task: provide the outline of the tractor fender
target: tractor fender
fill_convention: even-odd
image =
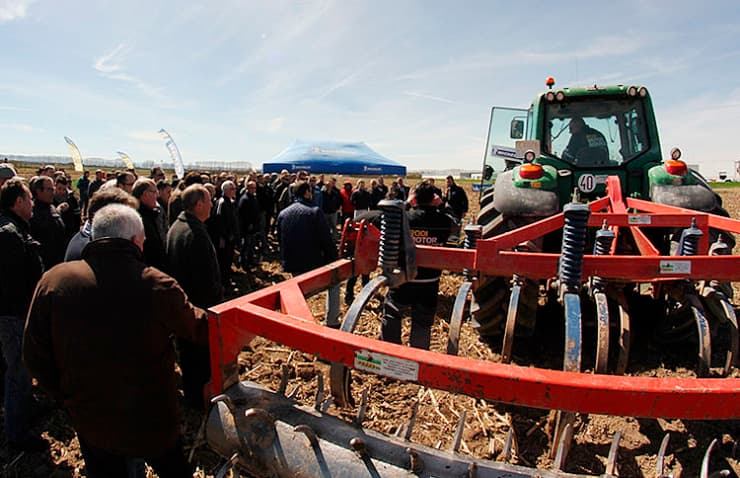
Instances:
[[[495,209],[505,216],[521,216],[525,217],[540,216],[540,217],[552,215],[559,211],[560,204],[557,192],[534,188],[520,188],[515,186],[513,179],[513,170],[503,172],[499,175],[496,181],[493,202]]]
[[[653,184],[651,187],[651,198],[654,202],[667,205],[701,211],[709,212],[713,211],[719,207],[720,203],[715,192],[701,184],[687,185],[665,185]]]

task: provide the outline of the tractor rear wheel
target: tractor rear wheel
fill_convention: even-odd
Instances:
[[[479,285],[473,293],[473,299],[471,303],[471,313],[477,331],[481,337],[492,337],[501,335],[506,321],[509,303],[511,284],[511,278],[492,276],[485,276],[480,279]],[[534,329],[539,297],[539,283],[529,279],[524,279],[517,314],[517,334],[530,335]],[[517,218],[506,218],[501,215],[494,215],[484,210],[493,208],[491,202],[478,216],[478,224],[483,226],[482,239],[487,239],[514,229],[530,221]],[[538,244],[532,244],[529,249],[538,248]]]

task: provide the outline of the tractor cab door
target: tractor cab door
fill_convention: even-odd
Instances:
[[[522,162],[522,158],[517,157],[516,142],[525,138],[527,128],[528,110],[502,107],[493,107],[491,114],[482,174],[483,184],[494,182],[497,174],[513,167]]]

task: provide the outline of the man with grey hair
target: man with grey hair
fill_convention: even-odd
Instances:
[[[209,229],[215,246],[220,270],[222,283],[226,286],[230,281],[235,248],[239,238],[235,200],[237,188],[235,183],[230,180],[226,180],[221,184],[222,195],[215,203],[213,215]]]
[[[206,308],[217,304],[222,300],[223,294],[220,271],[215,249],[204,222],[211,216],[211,195],[202,184],[194,184],[184,189],[181,196],[183,210],[168,231],[166,246],[168,271],[180,283],[192,302],[199,307]],[[186,403],[194,408],[203,410],[204,404],[203,388],[210,376],[210,359],[207,345],[201,346],[185,339],[178,342],[184,396]]]
[[[185,458],[181,440],[176,381],[174,370],[175,356],[170,334],[201,343],[207,343],[206,312],[192,305],[173,277],[143,263],[144,226],[136,210],[126,205],[112,204],[97,211],[92,222],[92,242],[84,249],[82,260],[64,263],[45,273],[40,280],[31,304],[24,335],[23,356],[27,368],[43,389],[64,406],[77,433],[89,477],[145,476],[143,462],[148,463],[159,476],[192,476],[193,469]],[[109,376],[121,378],[107,381],[101,388],[101,380]]]

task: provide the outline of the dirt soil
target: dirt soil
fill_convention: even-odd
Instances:
[[[509,427],[515,429],[518,445],[512,463],[547,469],[553,464],[548,457],[551,429],[551,417],[548,411],[500,404],[396,381],[379,376],[353,371],[353,393],[358,404],[363,389],[369,389],[368,409],[362,426],[391,434],[407,422],[414,404],[419,403],[418,414],[411,441],[430,446],[449,447],[462,412],[466,410],[466,423],[460,450],[462,454],[488,459],[498,459]],[[740,476],[740,464],[736,441],[740,439],[740,421],[700,421],[649,419],[595,415],[577,415],[575,437],[565,468],[568,472],[595,475],[604,474],[607,455],[614,433],[622,431],[618,461],[619,477],[655,476],[656,455],[664,434],[671,433],[666,460],[666,472],[676,477],[699,476],[702,459],[706,449],[714,438],[718,439],[718,447],[712,455],[710,470],[730,469],[730,476]],[[320,373],[324,375],[325,391],[328,397],[328,367],[310,355],[294,351],[258,337],[239,356],[241,378],[258,382],[274,389],[278,389],[282,365],[288,365],[292,371],[288,391],[298,389],[296,397],[299,401],[313,405]],[[37,426],[51,447],[48,453],[10,455],[6,447],[0,445],[0,476],[19,477],[81,477],[85,475],[78,442],[65,414],[53,409]],[[640,364],[639,370],[631,365],[628,375],[695,377],[691,357],[686,361],[683,353],[668,356],[648,347],[630,358]],[[224,459],[212,453],[197,435],[203,415],[188,410],[183,424],[187,451],[198,468],[195,476],[212,477]],[[448,332],[448,321],[457,291],[463,279],[459,274],[444,274],[441,283],[437,319],[433,329],[432,350],[445,354]],[[459,355],[484,360],[499,361],[500,342],[483,343],[468,322],[462,326]],[[229,291],[233,297],[284,279],[273,257],[250,276],[240,275],[237,287]],[[370,301],[355,332],[368,337],[378,337],[382,303],[376,298]],[[740,189],[725,189],[720,192],[731,217],[740,218]],[[323,294],[308,300],[317,320],[322,318],[324,310]],[[356,409],[338,409],[333,404],[327,412],[350,420],[356,413]],[[533,343],[515,344],[514,363],[521,352]],[[408,342],[408,323],[404,329],[404,341]],[[734,283],[735,297],[740,297],[740,289]],[[478,197],[465,185],[471,199]],[[148,476],[157,476],[149,470]]]

